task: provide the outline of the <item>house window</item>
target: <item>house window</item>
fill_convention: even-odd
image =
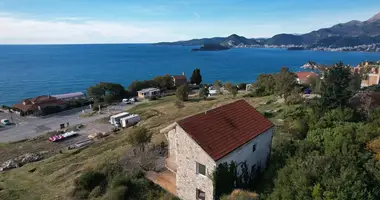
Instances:
[[[206,166],[197,162],[196,165],[196,170],[197,174],[206,175]]]
[[[252,148],[252,152],[255,152],[256,150],[256,144],[254,144]]]
[[[196,199],[199,200],[205,200],[205,192],[202,191],[198,189],[196,189]]]

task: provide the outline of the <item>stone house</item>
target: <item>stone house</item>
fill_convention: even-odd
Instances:
[[[149,178],[183,200],[213,200],[213,189],[212,174],[218,164],[234,161],[238,165],[246,161],[249,171],[260,165],[260,169],[264,169],[267,165],[271,150],[273,131],[273,124],[254,108],[244,100],[240,100],[235,102],[186,118],[176,122],[161,130],[167,138],[169,143],[168,154],[166,161],[166,167],[170,173],[165,172],[166,179],[158,176]],[[161,178],[166,181],[156,181]]]

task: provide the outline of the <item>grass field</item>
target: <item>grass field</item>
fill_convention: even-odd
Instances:
[[[23,199],[27,200],[42,199],[70,199],[70,193],[73,188],[73,180],[81,174],[84,170],[91,169],[95,169],[104,164],[122,159],[131,148],[126,141],[129,129],[126,129],[118,133],[102,139],[86,149],[78,150],[64,150],[60,153],[56,152],[56,154],[44,160],[35,163],[31,163],[19,168],[0,173],[0,199]],[[229,95],[222,95],[215,99],[206,101],[194,99],[184,103],[184,107],[180,109],[175,106],[176,97],[172,96],[166,97],[159,100],[143,103],[128,111],[132,113],[137,113],[141,115],[143,120],[138,126],[144,126],[153,131],[154,135],[152,143],[158,144],[165,140],[164,136],[159,133],[159,130],[179,119],[241,99],[242,97],[233,98]],[[50,143],[45,140],[39,140],[37,141],[28,141],[12,144],[0,144],[0,155],[6,155],[2,160],[17,156],[23,153],[60,148],[59,144]],[[245,98],[248,102],[262,112],[271,109],[282,109],[286,107],[282,104],[278,104],[274,103],[266,104],[261,103],[274,99],[274,97],[251,98]],[[278,117],[274,115],[273,119],[275,123]]]

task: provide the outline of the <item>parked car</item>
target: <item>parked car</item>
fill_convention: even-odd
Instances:
[[[3,119],[2,118],[1,123],[5,125],[9,125],[12,123],[7,119]]]
[[[132,104],[137,101],[136,100],[135,98],[131,98],[129,99],[123,99],[122,102],[126,104]]]

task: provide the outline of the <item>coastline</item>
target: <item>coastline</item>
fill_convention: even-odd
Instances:
[[[234,48],[227,51],[213,51],[193,53],[189,52],[190,46],[170,46],[136,45],[115,45],[55,45],[0,46],[2,53],[0,61],[0,70],[8,73],[0,73],[0,81],[5,86],[0,89],[0,94],[4,94],[0,100],[0,104],[11,105],[18,103],[23,99],[45,94],[60,94],[83,91],[88,87],[99,82],[117,82],[126,87],[134,80],[147,80],[153,77],[166,74],[177,75],[184,72],[189,76],[195,67],[200,68],[205,82],[210,82],[217,80],[240,83],[244,82],[249,83],[254,82],[259,74],[272,73],[285,66],[296,72],[307,60],[312,60],[318,63],[331,64],[341,61],[347,64],[355,65],[365,60],[380,60],[380,54],[364,52],[338,52],[332,53],[325,51],[288,51],[283,48]]]

